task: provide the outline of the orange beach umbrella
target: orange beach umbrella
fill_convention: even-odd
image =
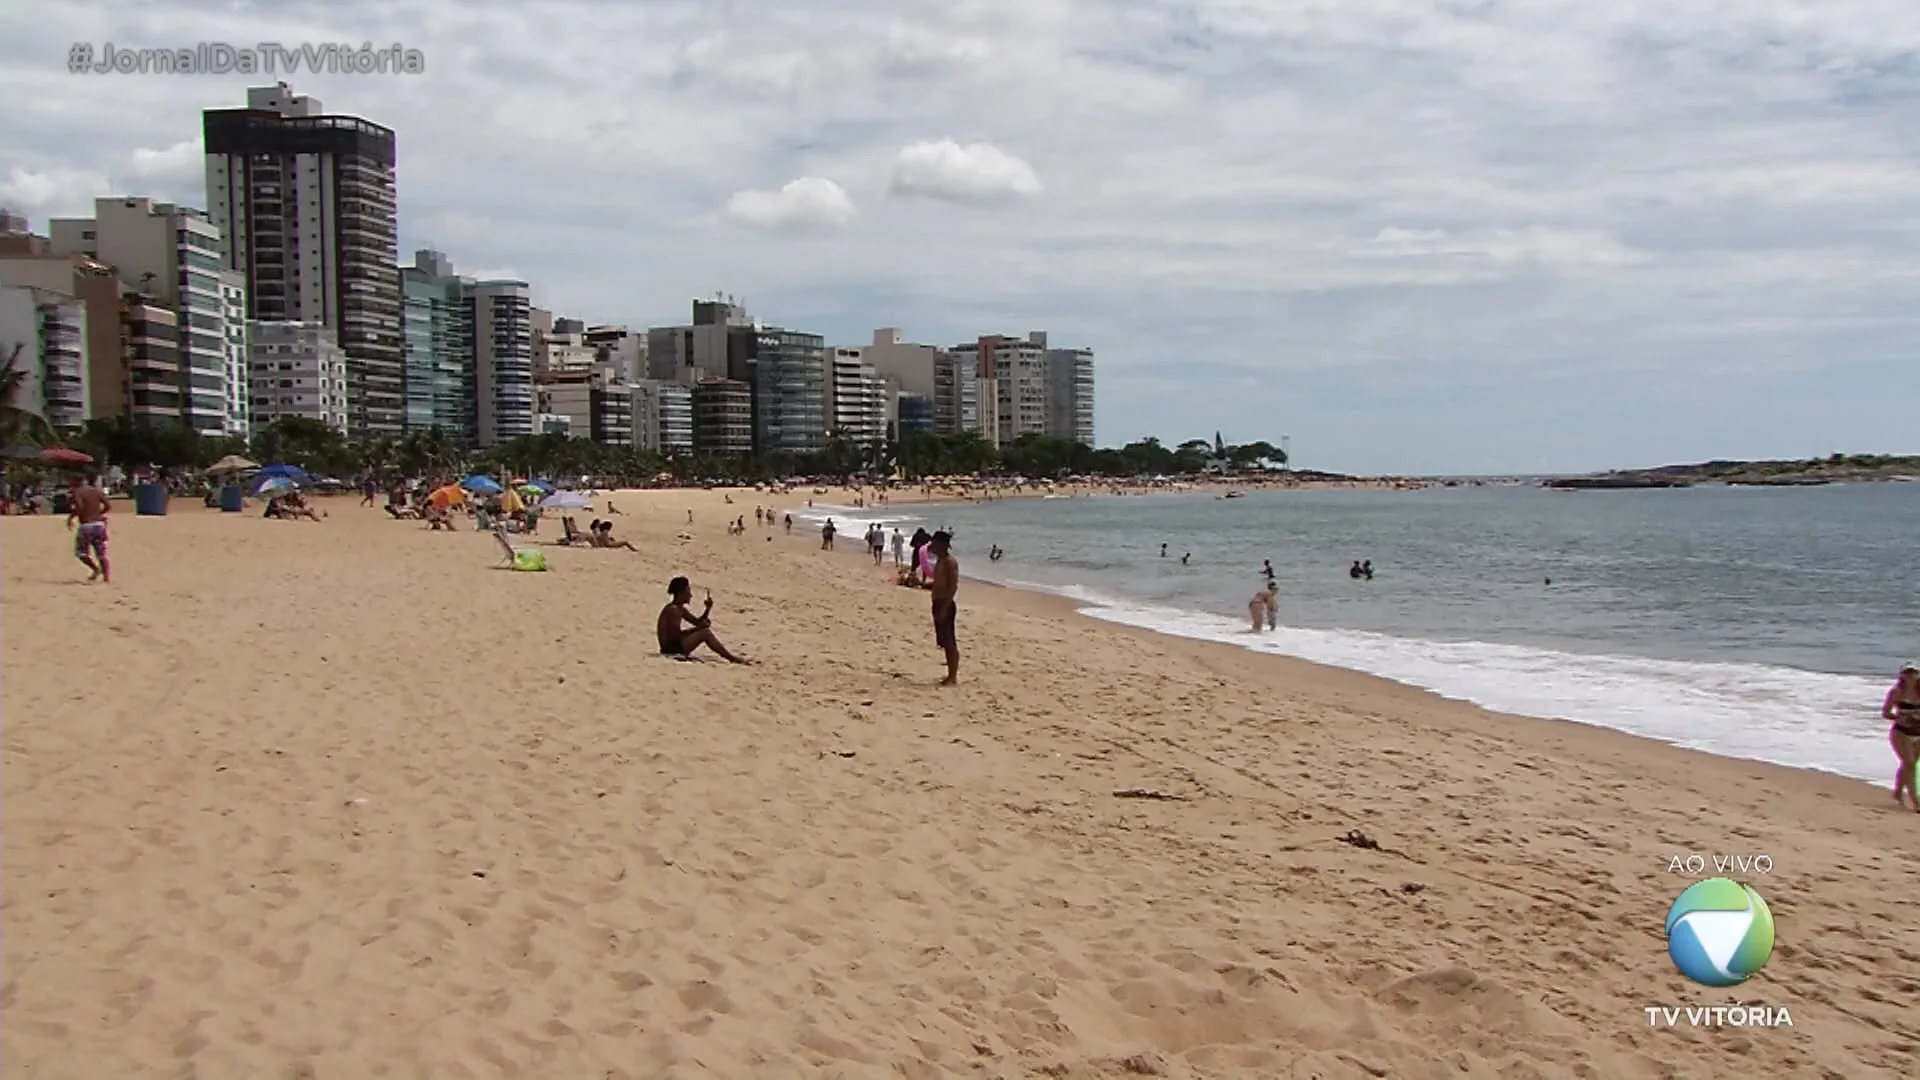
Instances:
[[[464,504],[467,497],[465,491],[457,485],[450,484],[435,490],[429,494],[428,501],[434,505],[443,508],[454,505]]]

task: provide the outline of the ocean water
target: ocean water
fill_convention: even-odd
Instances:
[[[1225,500],[1208,493],[998,500],[991,503],[858,509],[820,504],[795,509],[796,524],[833,516],[848,540],[868,522],[951,528],[967,576],[1070,596],[1090,617],[1364,671],[1506,712],[1589,723],[1727,756],[1814,768],[1882,784],[1893,764],[1878,706],[1901,661],[1920,658],[1920,483],[1887,483],[1792,489],[1735,488],[1557,493],[1530,487],[1437,488],[1420,491],[1274,491]],[[1244,612],[1269,558],[1279,582],[1281,626],[1274,633],[1249,634]],[[1372,559],[1375,579],[1355,582],[1345,572],[1353,559]],[[997,564],[985,558],[994,543],[1007,551]]]

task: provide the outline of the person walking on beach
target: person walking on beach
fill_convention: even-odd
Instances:
[[[1264,629],[1274,629],[1277,622],[1277,595],[1274,583],[1269,580],[1249,601],[1250,631],[1257,633]]]
[[[945,530],[931,535],[928,546],[936,559],[931,587],[932,593],[932,615],[937,646],[944,652],[947,674],[940,686],[956,686],[959,661],[957,641],[957,606],[956,597],[959,580],[959,564],[950,551],[951,537]]]
[[[891,544],[895,567],[899,568],[905,564],[905,539],[897,527],[892,531]]]
[[[1893,791],[1897,805],[1907,806],[1906,796],[1910,796],[1912,809],[1920,813],[1920,783],[1916,783],[1916,767],[1920,765],[1920,662],[1911,662],[1903,666],[1883,703],[1882,716],[1893,724],[1888,737],[1898,760]]]
[[[88,476],[84,481],[76,475],[69,483],[69,514],[66,520],[67,528],[75,530],[74,555],[91,570],[88,581],[111,582],[108,549],[107,517],[111,506],[104,492],[98,487],[96,478]]]
[[[821,549],[830,551],[834,549],[834,537],[837,530],[832,519],[827,518],[821,530],[822,543]]]

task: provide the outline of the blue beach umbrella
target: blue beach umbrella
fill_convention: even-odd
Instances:
[[[527,486],[535,487],[544,493],[551,494],[555,489],[555,485],[550,481],[543,478],[537,478],[529,480]]]
[[[503,489],[499,483],[488,477],[476,474],[459,481],[459,486],[473,493],[488,496],[501,493]]]
[[[257,483],[252,493],[255,498],[275,498],[293,492],[298,486],[293,479],[283,476],[273,476]]]
[[[273,464],[260,469],[254,474],[253,479],[256,483],[265,479],[278,478],[285,478],[298,483],[304,483],[308,481],[309,477],[305,470],[295,465],[281,464]]]

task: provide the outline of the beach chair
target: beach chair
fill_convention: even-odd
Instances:
[[[515,548],[507,537],[504,527],[499,527],[491,531],[504,555],[504,560],[500,568],[528,572],[540,572],[549,569],[545,553],[536,550]]]
[[[591,546],[591,538],[579,529],[575,520],[572,516],[563,516],[562,520],[563,534],[558,543],[562,545],[576,545]]]

